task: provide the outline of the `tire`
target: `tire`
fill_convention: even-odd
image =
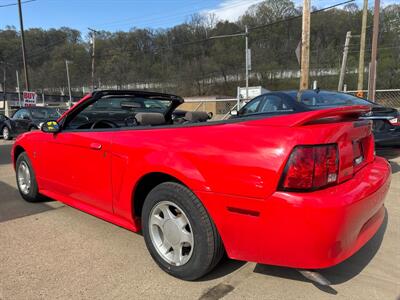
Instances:
[[[4,140],[11,140],[12,138],[10,133],[10,129],[6,126],[5,125],[2,129],[2,135]]]
[[[34,171],[31,163],[29,158],[25,152],[23,152],[18,156],[16,164],[16,177],[18,189],[23,199],[29,202],[37,202],[42,201],[42,198],[38,191],[38,187]],[[29,184],[26,183],[27,179],[31,180]],[[27,172],[25,177],[23,176],[24,172]]]
[[[201,202],[188,188],[178,183],[172,182],[165,182],[155,187],[148,195],[145,200],[142,212],[142,229],[146,245],[151,255],[161,269],[173,276],[185,280],[195,280],[203,276],[213,269],[221,259],[224,253],[223,243],[215,226]],[[177,224],[184,224],[175,220],[186,218],[189,224],[178,230],[179,226],[173,228],[179,231],[170,230],[168,223],[177,222]],[[181,229],[184,233],[184,237],[192,235],[192,244],[189,248],[190,243],[182,242],[182,238],[176,243],[175,234],[181,235]],[[182,259],[182,263],[176,263],[168,261],[170,257],[175,257],[175,253],[185,253],[185,255],[179,255]],[[167,205],[171,213],[178,213],[170,218],[165,218],[163,213]],[[161,249],[163,245],[171,245],[175,238],[175,246],[171,246],[171,251],[163,255],[165,248]],[[160,226],[152,223],[156,219],[163,221],[162,230]],[[180,247],[181,251],[173,250],[173,247]],[[168,254],[169,258],[165,258]]]

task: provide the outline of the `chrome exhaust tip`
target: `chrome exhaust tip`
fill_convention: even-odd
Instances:
[[[331,284],[331,282],[318,272],[308,270],[304,270],[298,269],[297,271],[306,278],[311,281],[320,285],[325,286],[330,286]]]

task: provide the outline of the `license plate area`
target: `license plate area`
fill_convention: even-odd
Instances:
[[[364,163],[365,161],[364,148],[365,138],[359,140],[353,141],[353,166],[355,171],[361,167]]]

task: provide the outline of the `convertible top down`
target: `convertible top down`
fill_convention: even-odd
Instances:
[[[178,118],[173,116],[173,112],[183,101],[181,97],[165,94],[134,91],[99,91],[87,96],[57,120],[50,120],[42,126],[42,130],[23,134],[17,138],[12,151],[18,186],[22,197],[29,201],[39,201],[43,194],[135,232],[142,230],[150,254],[163,270],[179,278],[193,280],[209,272],[219,261],[225,250],[229,258],[290,267],[313,269],[330,267],[348,258],[367,242],[376,232],[384,219],[385,211],[383,202],[390,183],[390,167],[386,160],[375,156],[371,122],[357,118],[371,108],[363,106],[342,107],[288,114],[284,112],[271,117],[255,116],[222,121],[209,121],[206,113],[189,112]]]

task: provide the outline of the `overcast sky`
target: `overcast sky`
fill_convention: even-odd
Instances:
[[[128,30],[133,27],[166,28],[182,23],[193,13],[213,13],[221,20],[235,21],[252,5],[263,1],[261,0],[28,0],[23,6],[24,23],[26,28],[38,27],[47,28],[57,28],[65,26],[78,29],[85,33],[88,27],[112,31],[121,30]],[[8,25],[19,27],[17,6],[3,6],[14,3],[18,0],[0,0],[0,30]],[[321,8],[345,1],[345,0],[313,0],[312,5]],[[400,3],[400,0],[381,0],[382,5],[387,5],[391,3]],[[294,0],[297,5],[301,4],[302,0]],[[355,3],[362,5],[362,0],[356,0]],[[374,1],[370,0],[370,7]]]

